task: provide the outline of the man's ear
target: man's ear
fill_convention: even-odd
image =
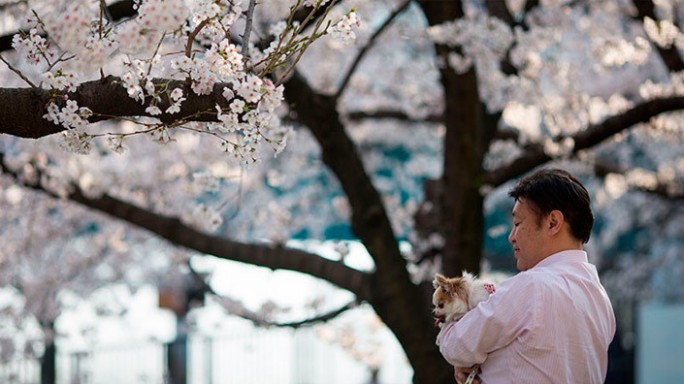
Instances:
[[[558,210],[554,210],[549,213],[546,221],[547,225],[547,229],[549,230],[549,234],[554,235],[560,231],[564,224],[564,216],[562,212]]]

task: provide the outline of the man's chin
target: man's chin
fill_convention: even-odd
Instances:
[[[516,267],[520,272],[524,271],[528,269],[519,259],[517,259],[516,263]]]

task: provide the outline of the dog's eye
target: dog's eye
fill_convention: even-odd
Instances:
[[[438,308],[443,308],[444,306],[444,304],[443,303],[439,303],[438,306]]]

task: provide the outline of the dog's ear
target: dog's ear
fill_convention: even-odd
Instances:
[[[433,281],[433,288],[438,289],[436,288],[442,287],[446,287],[448,283],[446,277],[438,273],[437,273]]]
[[[454,297],[454,296],[467,297],[467,291],[467,287],[469,283],[467,277],[460,277],[458,278],[453,278],[449,279],[445,278],[443,283],[441,286],[444,292],[448,295]]]

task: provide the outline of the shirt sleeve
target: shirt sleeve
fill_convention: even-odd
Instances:
[[[440,337],[440,351],[448,362],[457,367],[470,367],[484,362],[488,354],[506,346],[535,326],[535,314],[538,303],[539,286],[535,288],[535,280],[525,273],[521,273],[505,281],[488,300],[481,303],[457,322],[449,324]]]

